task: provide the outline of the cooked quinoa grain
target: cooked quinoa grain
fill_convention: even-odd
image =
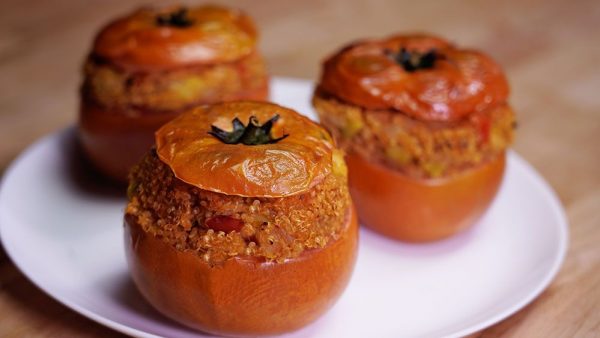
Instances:
[[[415,178],[432,178],[452,175],[490,160],[503,153],[513,140],[513,132],[516,125],[514,112],[505,104],[471,114],[465,119],[455,122],[423,122],[409,117],[397,111],[387,110],[370,110],[347,103],[321,90],[317,90],[313,98],[313,104],[319,115],[321,122],[332,134],[342,149],[356,153],[369,160],[386,166]]]
[[[194,251],[210,264],[218,264],[230,257],[247,255],[280,262],[297,256],[305,250],[323,247],[338,238],[346,225],[350,203],[344,172],[335,171],[307,192],[283,198],[254,198],[226,195],[200,189],[183,182],[176,178],[169,167],[152,150],[132,172],[130,177],[129,200],[126,210],[126,217],[132,217],[147,233],[158,236],[179,250]]]
[[[88,99],[105,108],[134,109],[142,109],[148,111],[162,111],[181,110],[199,103],[213,103],[237,99],[262,97],[266,95],[267,81],[267,72],[262,56],[255,53],[234,62],[191,67],[185,67],[157,72],[138,72],[122,69],[100,58],[91,56],[86,63],[84,69],[85,79],[82,89],[82,94]]]

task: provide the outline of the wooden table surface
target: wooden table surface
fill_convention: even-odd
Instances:
[[[479,48],[490,53],[505,67],[512,87],[511,102],[518,114],[519,126],[515,149],[539,170],[555,189],[567,211],[571,234],[568,256],[556,279],[538,299],[511,317],[476,335],[486,337],[564,337],[600,335],[600,72],[600,1],[517,0],[513,1],[341,1],[273,1],[231,1],[226,3],[243,8],[255,18],[262,32],[261,48],[273,74],[316,79],[323,56],[342,44],[359,37],[382,36],[398,31],[427,31],[445,36],[463,45]],[[136,7],[137,3],[118,0],[104,1],[61,1],[1,0],[0,10],[0,171],[4,169],[20,152],[37,139],[74,123],[77,109],[77,95],[81,65],[95,31],[108,19]],[[79,315],[46,296],[23,276],[0,248],[0,337],[105,337],[119,335]]]

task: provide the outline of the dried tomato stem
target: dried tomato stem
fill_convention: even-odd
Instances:
[[[436,60],[440,59],[440,55],[436,51],[434,48],[425,53],[421,53],[414,51],[409,51],[405,48],[401,48],[398,52],[386,51],[386,54],[390,57],[399,65],[403,67],[405,71],[412,72],[423,69],[430,69],[434,67]]]
[[[188,8],[183,7],[173,12],[159,15],[156,18],[156,25],[161,26],[167,26],[179,28],[185,28],[190,26],[194,23],[188,16]]]
[[[211,129],[208,133],[226,144],[262,145],[267,144],[272,144],[282,140],[289,136],[289,134],[285,134],[278,138],[274,138],[271,134],[271,130],[275,122],[279,119],[279,115],[275,115],[261,126],[256,116],[250,116],[247,126],[245,125],[236,117],[232,122],[233,129],[229,132],[212,125]]]

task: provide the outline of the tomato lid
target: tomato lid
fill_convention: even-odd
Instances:
[[[320,86],[325,91],[347,102],[369,109],[387,109],[396,110],[414,118],[425,121],[456,121],[474,111],[479,111],[503,102],[507,99],[509,90],[507,81],[500,67],[489,56],[477,51],[457,48],[446,41],[436,37],[424,35],[399,35],[380,40],[361,41],[347,46],[325,61]]]
[[[184,113],[159,129],[156,133],[156,145],[159,158],[170,167],[176,177],[185,182],[202,189],[230,195],[250,197],[282,197],[304,192],[319,182],[332,171],[332,157],[334,146],[332,138],[321,126],[290,109],[266,102],[240,101],[197,107]],[[221,133],[224,140],[233,135],[227,142],[235,141],[235,133],[241,130],[240,122],[246,129],[251,125],[255,128],[267,129],[268,141],[262,136],[256,139],[263,139],[259,144],[249,145],[241,142],[229,144],[219,138]]]
[[[161,69],[183,66],[202,65],[234,61],[250,54],[255,48],[257,34],[254,24],[250,18],[240,11],[214,6],[190,7],[173,6],[164,8],[142,8],[107,25],[97,36],[93,48],[93,54],[125,68],[138,70]]]

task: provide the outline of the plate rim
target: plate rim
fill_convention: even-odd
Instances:
[[[556,192],[552,187],[535,168],[520,155],[511,149],[508,152],[509,160],[522,168],[524,173],[528,176],[527,179],[533,183],[549,204],[558,225],[556,228],[558,232],[558,247],[553,258],[553,263],[550,269],[546,273],[541,282],[519,301],[495,315],[477,324],[447,335],[444,337],[463,337],[481,331],[498,323],[516,313],[532,302],[542,294],[548,287],[557,275],[565,260],[569,244],[569,228],[568,221],[565,210]]]
[[[527,176],[527,180],[531,182],[552,210],[553,218],[557,221],[558,247],[554,255],[551,268],[547,270],[540,282],[518,301],[492,316],[473,325],[446,334],[442,337],[452,337],[465,336],[485,329],[507,318],[522,309],[538,297],[549,286],[560,270],[566,257],[569,241],[569,227],[566,212],[556,192],[552,187],[535,168],[521,156],[510,148],[507,152],[508,156],[508,162],[520,167]],[[22,263],[15,253],[12,244],[5,239],[7,226],[0,217],[0,241],[8,257],[28,280],[47,295],[72,310],[100,324],[128,335],[142,337],[160,337],[160,336],[134,328],[107,318],[88,309],[65,296],[58,294],[44,285],[26,265]],[[34,152],[43,145],[55,139],[60,139],[70,132],[75,132],[74,124],[46,135],[38,139],[28,146],[7,166],[0,180],[0,205],[2,205],[6,194],[6,183],[16,170],[19,165]],[[314,83],[307,79],[288,77],[276,77],[271,78],[272,87],[280,86],[285,83],[295,86],[303,86],[309,89],[314,87]]]
[[[142,334],[144,337],[161,338],[161,336],[156,335],[133,328],[104,317],[65,297],[54,292],[44,285],[28,267],[26,267],[14,253],[12,244],[5,239],[6,229],[0,216],[0,243],[4,249],[8,257],[18,270],[33,284],[46,295],[63,305],[95,322],[128,335],[138,337]],[[4,172],[0,180],[0,206],[4,203],[5,187],[7,178],[11,176],[18,166],[23,161],[40,147],[50,141],[64,137],[76,128],[72,125],[53,132],[36,140],[17,156],[9,165]]]

